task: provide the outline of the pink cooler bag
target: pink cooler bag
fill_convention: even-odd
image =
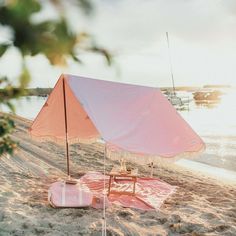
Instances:
[[[86,207],[91,206],[93,198],[93,194],[92,193],[87,186],[80,184],[81,183],[73,184],[66,183],[63,181],[59,181],[61,182],[56,182],[51,185],[48,192],[48,199],[50,204],[54,207]]]

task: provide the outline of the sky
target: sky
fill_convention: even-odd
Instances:
[[[84,63],[80,65],[70,60],[68,68],[52,67],[42,55],[32,58],[27,58],[27,65],[31,68],[32,80],[30,87],[52,87],[61,73],[68,73],[101,79],[159,87],[166,86],[172,86],[169,57],[170,53],[172,63],[175,85],[180,86],[200,86],[208,84],[223,84],[236,85],[236,0],[122,0],[118,1],[106,0],[94,0],[94,14],[89,17],[79,14],[75,8],[71,8],[65,0],[65,11],[67,15],[68,23],[74,31],[85,30],[91,33],[99,44],[107,48],[113,53],[115,64],[109,68],[101,56],[89,53],[80,55]],[[20,70],[19,62],[21,59],[19,53],[13,48],[6,53],[0,60],[0,71],[1,75],[5,74],[15,79]],[[46,18],[55,16],[52,8],[48,5],[41,14]],[[170,50],[168,48],[165,32],[169,32]]]

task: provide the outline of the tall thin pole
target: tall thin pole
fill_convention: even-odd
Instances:
[[[168,46],[169,60],[171,73],[172,83],[174,95],[176,94],[174,81],[173,70],[171,57],[170,48],[169,39],[168,32],[166,32],[166,34],[167,42]]]
[[[107,150],[106,143],[105,141],[104,148],[104,154],[103,159],[104,157],[103,163],[104,161],[103,166],[103,173],[104,177],[103,182],[103,215],[102,220],[103,218],[102,229],[102,236],[106,236],[107,235],[106,224],[106,194],[107,196],[106,191],[106,162]]]
[[[65,123],[65,127],[66,143],[66,150],[67,166],[67,175],[70,176],[70,172],[69,159],[69,151],[68,136],[68,128],[67,124],[68,126],[67,119],[67,111],[66,100],[65,85],[65,78],[63,78],[63,91],[64,105],[64,109]]]

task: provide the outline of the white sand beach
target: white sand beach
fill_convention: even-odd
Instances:
[[[27,133],[31,121],[16,116],[16,130],[12,136],[19,142],[19,147],[16,153],[11,157],[2,157],[0,161],[1,180],[0,197],[0,235],[27,235],[101,235],[102,223],[102,210],[96,210],[91,208],[77,209],[53,209],[47,202],[47,191],[50,184],[59,178],[65,177],[66,165],[63,147],[50,142],[39,142],[31,139]],[[160,166],[154,168],[154,176],[160,178],[169,184],[177,186],[177,191],[165,201],[160,210],[148,212],[114,206],[107,209],[107,235],[190,235],[194,236],[207,235],[236,236],[236,185],[223,183],[209,177],[205,177],[192,171],[175,166]],[[103,171],[103,144],[81,145],[71,145],[71,170],[73,177],[79,178],[84,173],[90,170]],[[148,176],[150,172],[149,167],[135,165],[142,176]],[[120,163],[107,159],[106,171],[110,171],[113,165],[118,165]]]

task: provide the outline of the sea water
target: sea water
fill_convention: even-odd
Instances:
[[[203,140],[206,144],[206,150],[195,158],[194,161],[182,159],[176,162],[177,164],[195,171],[201,171],[212,176],[221,176],[221,178],[236,180],[236,105],[234,104],[236,100],[236,91],[232,89],[228,89],[222,97],[220,101],[212,103],[204,103],[196,104],[193,99],[189,102],[189,110],[179,111],[181,115],[197,133]],[[16,108],[16,114],[23,117],[33,120],[36,116],[46,101],[46,98],[42,97],[33,96],[31,97],[23,97],[18,100],[13,102]],[[182,95],[187,96],[191,99],[193,94],[189,92],[183,92]],[[1,109],[6,112],[10,112],[8,108],[2,105]]]

